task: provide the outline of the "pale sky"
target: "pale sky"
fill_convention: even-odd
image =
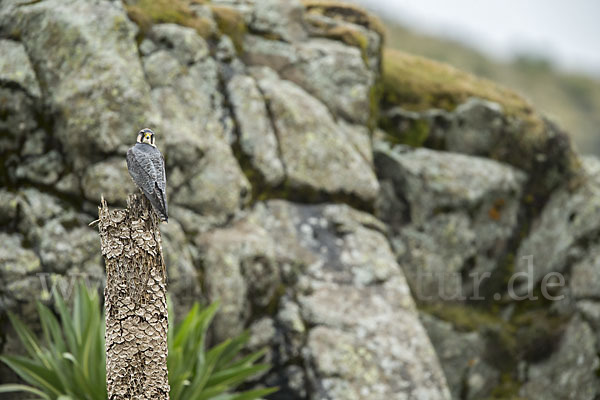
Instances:
[[[387,17],[397,19],[405,25],[419,31],[462,41],[499,58],[507,58],[515,52],[534,51],[551,59],[558,65],[569,70],[582,70],[600,76],[600,0],[411,0],[353,0],[368,8],[385,13]]]

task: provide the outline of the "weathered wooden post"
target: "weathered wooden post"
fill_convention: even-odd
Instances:
[[[103,198],[99,210],[99,227],[102,251],[106,264],[105,308],[106,312],[106,364],[108,400],[135,399],[169,400],[169,389],[167,367],[167,338],[168,322],[166,292],[166,272],[163,258],[158,218],[145,196],[138,194],[129,196],[126,209],[109,210]]]

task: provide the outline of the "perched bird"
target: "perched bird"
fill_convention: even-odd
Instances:
[[[155,135],[153,131],[147,128],[139,131],[136,144],[128,150],[126,158],[128,170],[134,181],[148,199],[162,221],[168,221],[168,211],[166,195],[166,176],[165,172],[164,159],[160,151],[156,148],[155,141]]]

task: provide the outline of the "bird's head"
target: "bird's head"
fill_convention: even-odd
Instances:
[[[147,128],[143,128],[145,129],[140,130],[137,137],[137,142],[140,143],[145,143],[155,147],[155,135],[153,131]]]

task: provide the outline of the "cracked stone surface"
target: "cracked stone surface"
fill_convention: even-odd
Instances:
[[[549,200],[541,214],[535,222],[529,234],[521,244],[517,254],[515,271],[529,273],[529,266],[528,257],[532,257],[532,270],[533,276],[522,286],[522,290],[537,284],[550,272],[564,272],[566,267],[586,254],[590,242],[594,243],[600,230],[600,161],[591,157],[583,158],[583,172],[581,180],[575,189],[566,185],[555,192]],[[547,245],[552,242],[552,246]]]
[[[269,359],[286,367],[291,363],[302,369],[300,382],[306,381],[316,389],[310,398],[386,398],[395,397],[443,399],[450,396],[433,348],[426,337],[405,279],[381,230],[382,224],[371,216],[342,205],[307,206],[280,201],[270,201],[264,204],[258,204],[253,211],[230,227],[216,230],[199,235],[196,241],[205,257],[203,261],[207,292],[210,299],[220,299],[224,312],[215,320],[215,333],[219,338],[241,330],[248,323],[261,332],[268,326],[267,334],[272,345]],[[283,369],[277,367],[267,381],[276,382],[284,387],[283,396],[301,396],[302,392],[282,374]],[[274,323],[262,319],[253,323],[253,310],[264,308],[268,304],[276,310],[271,317]],[[283,298],[277,290],[285,284]]]
[[[600,364],[595,348],[595,338],[591,329],[581,318],[577,317],[572,320],[563,336],[559,349],[546,360],[530,366],[528,372],[529,381],[521,388],[520,395],[529,398],[533,398],[542,392],[547,399],[593,399],[598,390],[598,382],[595,375],[595,370]]]
[[[123,158],[140,128],[153,128],[167,168],[170,223],[161,227],[167,280],[177,320],[193,302],[220,299],[222,305],[211,328],[214,341],[250,329],[249,351],[268,347],[264,361],[274,365],[250,383],[281,387],[270,399],[480,399],[505,391],[524,397],[593,399],[600,394],[598,367],[600,308],[598,301],[598,211],[600,160],[576,156],[561,129],[545,120],[541,130],[527,131],[501,105],[473,97],[451,111],[434,109],[411,111],[380,101],[383,32],[380,22],[355,5],[331,1],[293,0],[212,0],[209,4],[189,3],[189,11],[206,23],[202,32],[172,23],[156,23],[141,27],[130,20],[123,2],[111,0],[0,1],[0,283],[0,350],[3,354],[22,351],[7,322],[6,312],[16,312],[30,327],[37,329],[36,300],[51,305],[51,289],[69,290],[77,276],[102,283],[106,270],[94,222],[101,196],[116,215],[134,189]],[[494,273],[493,285],[502,286],[512,272],[529,272],[522,258],[534,255],[533,283],[537,287],[547,272],[563,273],[566,285],[552,293],[565,296],[560,302],[524,304],[507,299],[481,304],[493,324],[466,328],[460,319],[473,322],[472,307],[457,297],[440,296],[439,285],[450,294],[473,295],[470,274]],[[425,150],[389,144],[407,128],[425,122]],[[161,319],[156,332],[131,315],[124,327],[163,337],[165,302],[157,301],[148,320]],[[455,306],[465,314],[436,316],[425,314],[429,306]],[[150,271],[152,288],[165,292],[163,271]],[[492,362],[486,355],[498,349],[511,352],[506,364]],[[131,304],[121,297],[112,314],[128,312]],[[158,355],[153,377],[164,379],[163,361]],[[139,344],[148,351],[165,346],[145,339]],[[546,353],[534,359],[529,354],[537,343]],[[16,380],[0,366],[1,382]],[[147,247],[144,254],[155,256],[156,245]],[[110,250],[104,253],[112,261],[120,256]]]
[[[313,190],[334,193],[345,193],[353,195],[367,202],[373,201],[378,191],[378,183],[371,165],[348,140],[344,125],[337,124],[326,107],[295,84],[289,81],[280,79],[271,69],[260,68],[252,70],[264,95],[271,113],[274,117],[274,124],[281,151],[281,157],[286,171],[288,182],[291,187],[301,189],[307,187]],[[305,113],[305,109],[310,109],[312,113]]]
[[[37,79],[33,70],[24,46],[20,43],[16,41],[4,39],[0,39],[0,53],[4,55],[0,60],[0,81],[5,81],[14,82],[27,91],[32,97],[40,97],[41,93]]]
[[[380,179],[389,183],[392,192],[381,192],[380,207],[389,209],[381,217],[390,224],[396,217],[397,225],[393,224],[395,249],[417,299],[422,301],[441,300],[462,300],[473,294],[469,274],[492,273],[497,267],[497,263],[516,227],[520,199],[526,175],[514,168],[483,158],[423,149],[414,150],[406,146],[393,147],[378,141],[375,146],[375,163]],[[405,218],[397,218],[391,204],[403,204],[407,214]]]
[[[240,136],[239,141],[242,152],[249,158],[252,165],[264,178],[267,184],[275,186],[282,182],[285,177],[284,166],[280,159],[277,138],[263,97],[254,79],[250,76],[236,75],[228,82],[227,87],[230,100],[233,106],[233,112],[237,121]]]
[[[120,3],[104,1],[93,2],[48,0],[25,6],[19,6],[17,2],[10,1],[0,9],[0,24],[4,29],[21,32],[20,39],[26,50],[47,103],[56,113],[56,135],[64,145],[70,149],[70,158],[80,167],[89,163],[85,158],[118,151],[124,154],[131,141],[132,133],[151,120],[149,87],[144,78],[135,42],[136,27],[127,17]]]

